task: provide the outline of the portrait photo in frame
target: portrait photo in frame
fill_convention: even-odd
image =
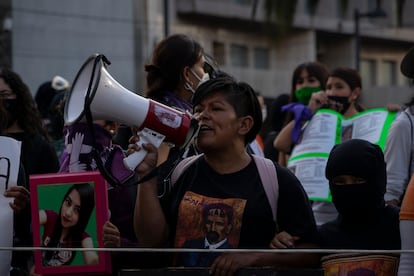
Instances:
[[[49,250],[34,250],[35,272],[44,275],[90,275],[111,273],[111,263],[110,252],[89,250],[83,250],[75,251],[62,248],[103,248],[102,226],[108,218],[108,204],[106,186],[106,182],[99,172],[91,172],[30,175],[31,207],[32,217],[33,239],[34,247],[45,247]],[[56,252],[50,248],[57,248]]]

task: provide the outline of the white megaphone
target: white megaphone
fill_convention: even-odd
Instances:
[[[118,83],[108,72],[105,67],[111,63],[104,56],[99,54],[94,54],[87,59],[77,74],[70,91],[65,104],[64,117],[67,126],[80,121],[85,121],[86,108],[90,108],[89,109],[93,119],[109,120],[119,122],[131,126],[137,126],[140,130],[139,134],[140,136],[139,146],[143,143],[151,143],[158,147],[164,139],[178,146],[185,145],[194,136],[198,129],[198,125],[190,115],[152,100],[143,97],[128,90]],[[134,170],[137,165],[142,162],[147,153],[141,146],[141,150],[124,158],[124,163],[127,168]]]

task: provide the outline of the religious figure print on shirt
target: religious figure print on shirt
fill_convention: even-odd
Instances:
[[[178,214],[175,244],[176,248],[215,249],[238,248],[243,215],[246,203],[246,200],[237,198],[228,198],[224,199],[208,197],[187,191],[183,197],[179,207]],[[197,267],[209,267],[221,252],[191,252],[179,254],[175,265]]]

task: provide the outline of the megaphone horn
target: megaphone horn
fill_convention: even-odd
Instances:
[[[106,66],[110,64],[104,55],[94,54],[88,58],[79,71],[76,76],[66,101],[64,112],[65,123],[69,125],[85,120],[85,109],[89,107],[93,120],[110,120],[137,127],[142,130],[145,129],[144,142],[149,142],[158,146],[164,138],[175,145],[181,145],[186,143],[193,134],[190,128],[194,128],[196,124],[191,124],[191,116],[186,113],[167,106],[152,100],[143,97],[125,88],[114,79],[106,70]],[[132,170],[141,162],[145,155],[141,152],[141,157],[136,160],[129,162],[134,154],[130,155],[125,162],[127,166]]]

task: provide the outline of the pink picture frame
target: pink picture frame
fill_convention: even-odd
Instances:
[[[58,274],[63,275],[79,275],[110,274],[112,266],[110,252],[102,251],[75,251],[65,250],[61,248],[103,248],[102,228],[108,217],[107,183],[98,171],[90,172],[34,175],[30,176],[31,206],[32,217],[33,239],[34,247],[46,247],[50,250],[34,250],[35,272],[44,275]],[[63,241],[57,238],[63,231],[72,231],[72,236],[76,236],[81,238],[70,240],[70,237]],[[54,252],[53,248],[60,248]],[[82,246],[86,244],[93,246]],[[78,205],[79,201],[83,203]]]

